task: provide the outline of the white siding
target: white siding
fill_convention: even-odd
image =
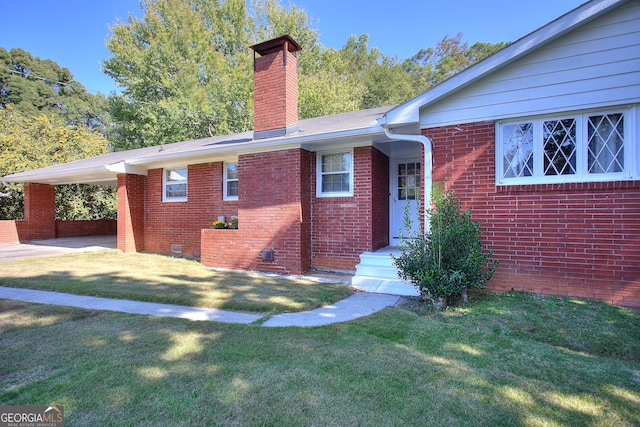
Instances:
[[[425,107],[420,111],[420,120],[422,128],[463,123],[560,112],[615,105],[626,105],[640,102],[640,2],[632,1],[571,33],[552,42],[543,48],[519,60],[441,101]]]

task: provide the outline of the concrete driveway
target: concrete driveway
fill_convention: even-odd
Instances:
[[[65,238],[35,241],[19,244],[0,244],[0,262],[12,261],[31,258],[62,255],[71,253],[95,251],[106,249],[115,249],[117,246],[117,239],[114,234],[109,236],[96,236]]]

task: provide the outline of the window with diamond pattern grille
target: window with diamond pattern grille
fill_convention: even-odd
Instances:
[[[619,112],[578,114],[573,116],[553,117],[499,124],[497,145],[498,173],[500,183],[530,183],[594,181],[604,179],[623,179],[630,175],[630,166],[625,163],[625,151],[635,146],[625,140],[624,113]]]
[[[603,173],[622,172],[624,169],[624,139],[623,114],[606,114],[608,115],[590,116],[588,119],[588,173]]]
[[[503,162],[504,178],[524,177],[533,175],[533,128],[531,123],[519,123],[517,124],[507,125],[503,126],[503,153],[504,151]]]
[[[544,175],[567,175],[576,173],[576,119],[565,119],[561,120],[547,121],[543,122],[544,169]]]

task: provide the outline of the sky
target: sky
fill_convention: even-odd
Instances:
[[[320,42],[327,48],[341,48],[352,33],[357,36],[369,34],[369,47],[378,47],[385,55],[396,56],[400,60],[410,57],[423,48],[433,47],[446,36],[452,37],[459,33],[463,34],[462,40],[470,45],[476,42],[513,42],[579,6],[587,0],[455,0],[392,0],[282,0],[282,4],[293,4],[306,10],[320,34]],[[76,79],[92,93],[101,92],[107,94],[119,89],[112,79],[102,73],[100,63],[111,55],[105,46],[110,26],[119,20],[126,21],[129,14],[141,17],[140,0],[30,0],[26,1],[0,0],[2,23],[0,30],[0,46],[6,49],[21,48],[42,59],[50,59],[69,69]]]

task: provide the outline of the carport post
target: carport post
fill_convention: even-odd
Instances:
[[[130,174],[118,174],[118,186],[117,195],[118,203],[117,226],[117,237],[118,249],[124,252],[138,252],[144,250],[144,235],[145,187],[145,176]]]
[[[19,237],[20,241],[51,239],[56,238],[55,225],[55,187],[47,184],[29,183],[24,183],[24,222],[18,228]]]

